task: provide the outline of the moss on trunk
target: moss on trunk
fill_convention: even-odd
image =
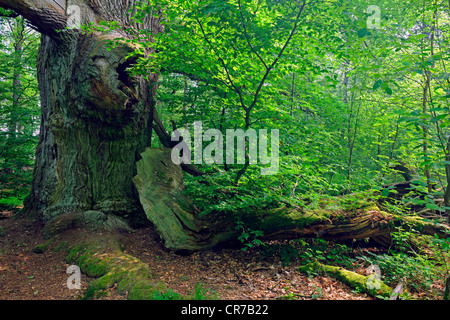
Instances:
[[[340,241],[345,240],[355,240],[372,239],[382,245],[387,246],[391,244],[391,233],[397,231],[397,226],[406,229],[415,229],[426,235],[437,235],[445,238],[450,228],[445,225],[432,223],[418,216],[404,216],[387,213],[379,209],[375,202],[366,202],[354,203],[351,208],[345,208],[333,202],[322,208],[305,211],[294,208],[283,208],[253,212],[248,214],[243,217],[244,222],[253,230],[260,230],[264,232],[263,240],[272,240],[293,239],[303,237],[318,237],[323,239]]]

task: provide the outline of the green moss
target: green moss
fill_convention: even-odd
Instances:
[[[72,263],[78,265],[83,273],[90,277],[99,278],[91,282],[85,294],[84,299],[93,299],[98,298],[106,294],[106,290],[117,284],[117,294],[126,295],[129,300],[151,299],[156,291],[162,291],[166,290],[165,284],[157,280],[147,265],[138,259],[123,252],[119,242],[111,240],[98,240],[94,242],[80,243],[72,246],[66,259],[68,263]]]
[[[298,268],[299,272],[314,273],[323,272],[329,276],[335,278],[348,285],[362,292],[368,293],[373,296],[377,296],[390,297],[393,290],[387,285],[380,281],[375,288],[368,285],[371,281],[370,276],[364,276],[354,272],[344,269],[344,268],[327,265],[324,265],[318,262],[314,262]]]
[[[49,239],[51,240],[48,240],[43,243],[36,245],[32,250],[33,253],[40,254],[44,253],[48,248],[53,241],[53,239]]]
[[[69,243],[67,241],[63,241],[59,243],[53,248],[54,253],[55,252],[59,252],[64,251],[69,249]]]
[[[144,281],[135,284],[131,289],[128,294],[128,300],[152,300],[156,297],[158,292],[165,292],[169,289],[161,282],[149,282]]]
[[[326,211],[318,212],[303,212],[296,209],[288,208],[282,208],[260,211],[242,215],[242,220],[248,228],[256,230],[262,230],[265,234],[269,234],[278,230],[290,227],[294,228],[297,227],[301,229],[329,218],[330,213]]]
[[[418,216],[405,216],[400,218],[410,227],[419,232],[422,232],[427,222],[424,221],[424,219]]]
[[[44,253],[46,251],[47,247],[45,244],[38,244],[40,245],[36,245],[32,250],[33,253],[40,254]]]
[[[85,222],[87,224],[92,228],[100,229],[104,224],[107,219],[107,217],[104,213],[97,211],[92,210],[88,210],[83,213]]]

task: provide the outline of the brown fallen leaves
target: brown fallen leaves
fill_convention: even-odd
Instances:
[[[334,299],[371,299],[369,296],[353,293],[352,289],[333,279],[325,276],[310,277],[297,271],[298,266],[294,262],[286,266],[282,265],[279,257],[265,257],[259,249],[245,251],[226,249],[218,251],[199,252],[188,256],[176,255],[164,249],[155,230],[149,227],[124,236],[122,240],[127,253],[136,257],[148,264],[168,287],[179,294],[192,297],[198,284],[209,291],[207,297],[226,300],[319,299],[329,300]],[[83,275],[81,281],[82,290],[69,290],[66,285],[68,274],[63,252],[56,252],[50,249],[41,254],[31,253],[34,246],[45,241],[41,235],[42,225],[8,217],[0,220],[4,233],[0,238],[0,299],[79,299],[89,283],[93,280]],[[103,299],[125,299],[126,297],[118,295],[113,287]]]

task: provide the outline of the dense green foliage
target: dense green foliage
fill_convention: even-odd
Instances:
[[[395,166],[402,163],[415,170],[414,187],[429,194],[426,198],[411,200],[443,213],[448,207],[450,193],[444,197],[450,175],[450,158],[447,140],[449,121],[448,117],[449,75],[447,71],[448,51],[448,3],[437,1],[415,1],[408,3],[393,0],[377,1],[380,19],[376,21],[375,11],[366,12],[371,3],[367,1],[213,1],[155,1],[165,8],[162,21],[166,32],[157,35],[149,34],[149,30],[128,30],[140,48],[135,54],[141,55],[148,46],[154,51],[145,58],[140,57],[137,64],[130,71],[146,75],[150,71],[160,73],[157,108],[168,129],[173,121],[178,128],[187,126],[192,130],[193,121],[203,121],[203,130],[210,128],[220,129],[224,134],[226,129],[280,129],[280,170],[275,176],[261,176],[258,169],[251,165],[210,165],[200,168],[211,173],[206,177],[187,178],[192,195],[204,210],[224,210],[283,203],[301,205],[315,195],[336,195],[362,190],[377,189],[388,195],[387,184],[404,180]],[[152,10],[153,1],[143,1],[138,8],[137,23]],[[444,203],[434,203],[435,198],[444,199]],[[152,35],[153,43],[146,41]]]
[[[39,95],[36,77],[36,61],[39,42],[39,36],[27,26],[23,18],[0,18],[0,120],[0,204],[6,206],[14,206],[19,204],[29,191],[29,187],[34,161],[34,155],[39,127]]]

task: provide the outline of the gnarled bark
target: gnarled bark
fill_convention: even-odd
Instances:
[[[67,25],[67,21],[68,17],[65,11],[65,5],[66,1],[46,0],[0,0],[0,7],[13,10],[31,22],[32,25],[40,32],[50,37],[56,41],[62,40],[70,33],[58,33],[57,30],[63,30]],[[63,7],[60,3],[64,3]]]
[[[153,149],[147,148],[142,154],[142,159],[137,162],[137,174],[133,180],[139,193],[140,201],[149,220],[153,223],[164,240],[167,248],[172,249],[180,253],[212,248],[223,243],[234,240],[236,236],[231,217],[213,215],[201,217],[189,199],[184,194],[183,172],[180,166],[174,164],[171,159],[171,149]]]

